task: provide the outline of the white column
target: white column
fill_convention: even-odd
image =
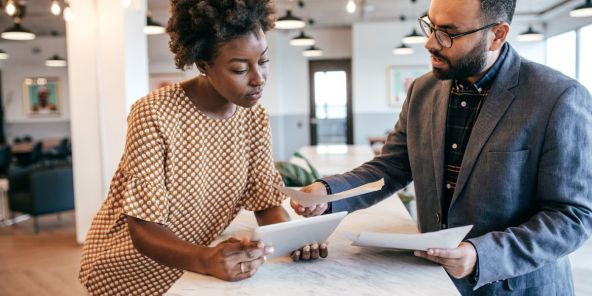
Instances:
[[[126,118],[131,102],[148,92],[148,61],[146,37],[143,33],[146,9],[146,0],[138,0],[133,8],[124,9],[120,0],[74,0],[70,2],[75,18],[67,24],[67,34],[70,92],[71,120],[77,237],[78,242],[83,242],[91,222],[106,196],[111,179],[123,152],[127,125]]]

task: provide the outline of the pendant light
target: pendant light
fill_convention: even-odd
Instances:
[[[147,35],[155,35],[165,33],[165,29],[163,25],[153,20],[151,12],[148,12],[147,15],[146,24],[144,28],[144,33]]]
[[[3,60],[8,59],[9,56],[8,56],[7,52],[1,49],[0,50],[0,60]]]
[[[311,46],[315,44],[316,43],[314,39],[311,37],[305,34],[304,31],[301,31],[299,35],[291,39],[290,44],[290,45],[295,46]]]
[[[306,25],[305,21],[300,18],[293,16],[291,10],[287,10],[285,15],[281,17],[276,21],[275,26],[278,29],[282,29],[286,30],[291,29],[300,29],[302,28]]]
[[[529,42],[540,41],[544,39],[544,35],[540,32],[536,31],[529,25],[528,30],[524,32],[517,36],[517,40],[523,42]]]
[[[392,53],[395,55],[409,55],[414,53],[414,52],[413,48],[409,47],[403,43],[401,45],[393,49]]]
[[[67,65],[67,61],[58,55],[56,54],[52,56],[45,61],[45,65],[48,67],[66,67]]]
[[[34,33],[29,30],[22,27],[20,23],[21,19],[17,17],[15,18],[14,19],[14,25],[11,27],[3,31],[0,35],[1,38],[9,40],[32,40],[36,37]]]
[[[427,39],[424,35],[418,34],[417,30],[414,28],[413,27],[412,33],[403,37],[402,42],[405,44],[419,44],[424,43],[428,40]]]
[[[577,7],[570,12],[570,16],[573,17],[587,17],[592,16],[592,0],[586,0],[585,4],[582,5]]]
[[[305,57],[318,57],[323,55],[323,51],[315,46],[314,45],[312,46],[303,51],[302,55]]]

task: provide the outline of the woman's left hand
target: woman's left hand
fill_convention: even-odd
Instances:
[[[327,243],[325,242],[320,245],[316,243],[311,244],[306,246],[299,250],[295,250],[291,255],[292,261],[309,260],[315,260],[321,258],[325,258],[328,256],[328,252]]]

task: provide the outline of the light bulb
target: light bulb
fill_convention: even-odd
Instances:
[[[16,6],[15,6],[13,1],[12,0],[8,0],[10,1],[6,4],[5,10],[6,12],[9,16],[13,16],[16,12]]]
[[[66,5],[63,12],[63,16],[65,21],[71,21],[73,19],[73,15],[72,10],[68,4],[66,4]]]
[[[346,8],[348,12],[348,13],[353,14],[356,10],[356,5],[354,1],[353,0],[349,0],[346,6]]]
[[[57,0],[53,0],[51,4],[51,10],[52,14],[57,16],[58,15],[61,13],[61,8]]]

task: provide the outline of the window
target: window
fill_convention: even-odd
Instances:
[[[547,39],[546,46],[546,57],[547,65],[577,80],[576,61],[576,31],[570,31]]]
[[[579,80],[592,94],[592,55],[591,57],[592,49],[592,25],[588,25],[580,30],[579,43],[579,60],[578,64],[579,76]]]

